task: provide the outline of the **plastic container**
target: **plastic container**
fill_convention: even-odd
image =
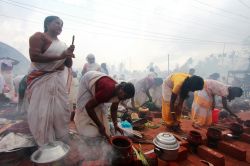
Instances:
[[[217,123],[219,119],[219,114],[221,110],[214,108],[216,109],[212,110],[212,123]]]
[[[131,125],[127,120],[124,121],[118,122],[118,126],[122,129],[125,129],[127,131],[131,131],[131,132],[124,132],[124,136],[131,136],[131,134],[130,134],[132,131],[133,129],[132,123]],[[118,132],[116,133],[114,134],[116,135],[122,135]]]
[[[132,129],[132,125],[126,120],[119,123],[119,125],[123,128],[127,128]]]

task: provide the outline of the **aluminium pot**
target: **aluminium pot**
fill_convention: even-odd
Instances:
[[[62,159],[69,153],[70,147],[66,144],[60,141],[54,141],[43,145],[31,155],[31,161],[37,164],[46,164],[53,163]]]
[[[176,160],[178,156],[178,151],[180,146],[179,143],[174,136],[170,133],[166,132],[161,132],[163,133],[160,133],[155,137],[153,141],[154,145],[155,146],[154,151],[160,159],[167,161]]]

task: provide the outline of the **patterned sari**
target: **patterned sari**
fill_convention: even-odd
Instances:
[[[28,116],[28,121],[31,132],[38,145],[42,145],[49,142],[59,139],[65,139],[68,135],[69,130],[68,125],[70,121],[69,103],[68,96],[68,91],[70,83],[69,81],[69,68],[65,67],[64,70],[56,70],[65,63],[65,59],[61,59],[63,60],[54,61],[47,63],[32,63],[32,67],[27,79],[27,88],[24,99],[25,104],[22,109],[27,110]],[[58,40],[53,40],[51,44],[47,50],[43,54],[60,56],[67,47],[64,43]]]
[[[196,91],[194,94],[194,100],[192,106],[192,110],[191,115],[192,121],[200,126],[207,126],[211,125],[212,121],[212,111],[211,111],[213,99],[211,96],[209,96],[206,90],[206,83],[204,86],[204,89],[200,91]]]
[[[208,126],[212,124],[212,112],[213,96],[217,95],[218,96],[226,97],[228,94],[228,86],[218,81],[214,80],[205,80],[205,82],[203,90],[199,91],[196,91],[194,94],[194,100],[192,105],[192,109],[191,116],[194,123],[200,126]]]

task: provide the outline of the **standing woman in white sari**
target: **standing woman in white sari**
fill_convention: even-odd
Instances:
[[[27,79],[27,88],[25,96],[25,101],[27,101],[27,105],[28,121],[31,133],[39,146],[52,141],[59,140],[66,142],[68,141],[69,137],[68,138],[69,129],[68,125],[70,121],[70,117],[68,91],[70,85],[68,73],[70,75],[69,69],[72,65],[72,59],[74,56],[73,52],[74,50],[74,44],[67,48],[66,44],[60,41],[57,36],[62,32],[63,21],[58,16],[49,16],[45,18],[44,25],[44,33],[38,32],[31,36],[29,41],[30,47],[29,51],[31,62],[31,67]]]

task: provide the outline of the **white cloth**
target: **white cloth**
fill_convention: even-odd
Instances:
[[[0,67],[2,63],[8,66],[9,67],[13,67],[13,65],[14,61],[11,59],[1,59],[0,62]]]
[[[27,135],[18,133],[14,133],[12,132],[2,137],[0,137],[0,153],[5,152],[10,152],[16,149],[28,147],[32,147],[35,146],[35,142],[31,135]]]
[[[100,65],[96,63],[93,63],[89,64],[91,63],[87,63],[84,65],[84,69],[82,69],[86,72],[82,74],[85,74],[90,71],[100,71],[101,69]]]
[[[95,137],[100,136],[100,134],[97,126],[94,121],[90,118],[85,107],[85,106],[90,99],[94,97],[95,93],[95,85],[96,81],[103,77],[108,75],[103,73],[95,71],[91,71],[89,72],[88,72],[82,77],[80,82],[79,89],[77,97],[77,106],[76,104],[77,109],[74,120],[79,134],[86,137]],[[110,135],[109,122],[108,123],[107,112],[107,108],[104,103],[102,103],[97,106],[94,110],[97,116],[104,126],[108,135]],[[115,99],[111,99],[114,101],[110,101],[108,102],[113,102],[118,100]]]
[[[79,82],[77,78],[72,78],[72,82],[71,83],[69,95],[70,108],[71,112],[73,109],[73,105],[76,104],[78,88],[79,86]]]
[[[135,81],[134,85],[135,89],[134,101],[136,106],[139,107],[143,104],[148,100],[148,96],[146,95],[144,79],[140,79],[140,80]]]
[[[158,76],[156,72],[149,72],[148,77],[151,77],[156,78]]]
[[[21,81],[25,75],[20,75],[16,76],[13,80],[14,87],[15,89],[15,93],[18,94],[19,85]]]
[[[210,79],[206,79],[208,80],[205,80],[205,84],[206,84],[205,88],[202,90],[206,90],[206,92],[207,92],[209,96],[217,95],[218,96],[227,97],[229,93],[228,88],[229,86],[218,81]]]
[[[38,145],[42,145],[49,142],[54,141],[57,139],[61,139],[68,134],[69,130],[68,125],[70,121],[69,102],[67,88],[68,83],[67,80],[68,68],[65,67],[64,71],[59,70],[55,70],[59,67],[64,64],[65,59],[60,60],[47,63],[33,63],[33,69],[43,71],[54,71],[33,80],[26,91],[24,102],[28,102],[27,104],[23,104],[28,108],[23,107],[22,109],[26,109],[28,113],[28,121],[30,130],[36,141]],[[67,47],[64,43],[58,40],[54,40],[44,54],[51,55],[55,55],[60,56]]]
[[[150,89],[149,91],[152,98],[152,102],[159,108],[161,108],[162,104],[162,86],[159,86],[151,88]]]
[[[171,76],[173,75],[171,75],[167,77],[166,80],[163,81],[162,88],[162,96],[164,100],[164,101],[169,102],[170,102],[172,93],[173,86],[174,86],[171,80]]]
[[[2,75],[1,74],[0,72],[0,94],[3,93],[4,85],[5,85],[5,81]]]
[[[10,92],[6,93],[5,94],[8,98],[13,99],[14,97],[14,93],[15,95],[14,91],[13,76],[12,70],[10,71],[2,71],[2,75],[5,81],[5,85],[8,87],[9,91]]]
[[[168,76],[163,82],[162,87],[162,97],[165,102],[170,102],[171,100],[172,91],[174,87],[174,85],[172,81],[171,80],[171,76],[173,75]],[[180,96],[178,95],[175,103],[178,103],[180,100]]]
[[[1,71],[5,81],[5,85],[9,88],[9,92],[4,94],[6,95],[6,96],[11,99],[14,99],[15,95],[14,91],[13,78],[13,72],[12,70],[14,61],[11,59],[1,59],[0,62],[0,68],[2,64],[4,64],[11,68],[10,70],[5,71]]]

